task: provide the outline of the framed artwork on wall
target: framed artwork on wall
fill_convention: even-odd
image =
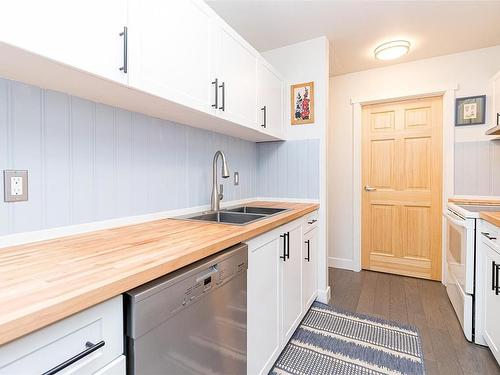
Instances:
[[[306,82],[308,83],[303,83],[291,85],[291,125],[297,125],[310,124],[314,123],[314,82]]]
[[[461,126],[474,125],[485,124],[486,102],[486,95],[480,95],[482,96],[477,96],[458,98],[456,99],[455,118],[455,126]]]

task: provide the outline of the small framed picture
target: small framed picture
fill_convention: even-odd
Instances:
[[[314,123],[314,82],[310,82],[306,83],[296,84],[291,86],[291,124],[296,125],[309,124]]]
[[[486,102],[486,95],[482,95],[480,96],[476,96],[460,98],[456,98],[455,121],[455,126],[461,126],[474,125],[485,124]]]

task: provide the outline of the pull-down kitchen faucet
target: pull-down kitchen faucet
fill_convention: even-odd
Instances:
[[[211,198],[211,211],[216,211],[217,213],[220,209],[220,202],[223,198],[223,186],[224,185],[220,184],[220,191],[217,186],[217,161],[220,155],[222,159],[222,177],[225,178],[231,177],[229,171],[226,161],[225,154],[220,150],[215,153],[213,160],[213,184]]]

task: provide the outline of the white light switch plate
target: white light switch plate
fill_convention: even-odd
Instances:
[[[4,170],[4,202],[11,202],[28,201],[28,170]]]

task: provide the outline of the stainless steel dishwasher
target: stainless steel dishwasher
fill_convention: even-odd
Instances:
[[[230,374],[234,375],[246,374],[247,306],[247,245],[239,244],[130,291],[125,294],[126,308],[126,334],[127,374],[132,375],[151,375]]]

